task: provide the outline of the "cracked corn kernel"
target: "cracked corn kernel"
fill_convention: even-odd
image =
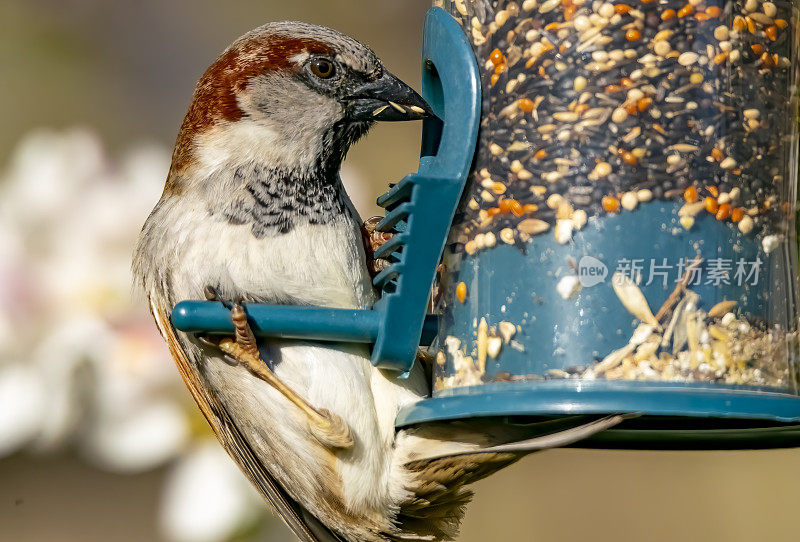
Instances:
[[[777,37],[777,33],[778,29],[776,25],[771,25],[765,29],[765,33],[770,40],[772,41],[776,41]]]
[[[730,217],[731,213],[731,208],[730,204],[725,203],[725,204],[720,205],[715,216],[717,220],[724,220]]]
[[[517,201],[513,199],[509,198],[505,198],[500,201],[499,206],[501,213],[506,213],[510,212],[516,216],[522,216],[524,212],[522,205]]]
[[[625,151],[621,153],[621,159],[626,163],[630,165],[636,165],[638,161],[636,157],[633,153],[628,151]]]
[[[489,58],[493,65],[497,66],[505,63],[505,58],[503,54],[500,50],[496,48],[491,53]]]
[[[518,108],[524,112],[529,113],[533,111],[534,105],[533,101],[528,98],[523,98],[518,101]]]
[[[460,303],[464,303],[466,299],[467,290],[465,282],[459,282],[456,288],[456,296]]]
[[[615,197],[609,196],[604,196],[602,199],[602,205],[604,209],[608,212],[613,213],[618,212],[620,208],[620,202]]]

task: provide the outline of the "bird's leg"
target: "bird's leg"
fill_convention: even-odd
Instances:
[[[215,343],[217,347],[245,368],[252,374],[270,385],[301,410],[308,417],[310,430],[322,444],[329,447],[342,449],[351,447],[354,443],[348,426],[338,415],[325,409],[316,409],[289,387],[272,372],[261,358],[253,332],[247,320],[246,311],[240,303],[235,303],[231,309],[231,316],[235,329],[234,338],[226,337]],[[206,291],[208,297],[209,287]]]
[[[373,278],[375,276],[388,266],[390,262],[387,260],[374,257],[374,253],[382,246],[392,238],[393,234],[388,232],[382,232],[375,229],[377,225],[383,217],[375,216],[364,221],[361,227],[367,259],[367,266],[368,270]]]

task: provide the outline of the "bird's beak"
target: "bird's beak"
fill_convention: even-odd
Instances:
[[[345,99],[349,118],[354,121],[394,121],[417,120],[434,115],[431,109],[418,93],[385,69],[380,78],[369,82],[356,89]]]

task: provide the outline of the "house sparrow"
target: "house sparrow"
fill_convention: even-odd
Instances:
[[[338,172],[348,149],[375,121],[419,119],[432,113],[419,95],[385,69],[372,51],[361,43],[328,28],[293,22],[267,24],[240,37],[210,66],[200,80],[178,136],[163,194],[143,227],[134,255],[134,275],[146,292],[154,318],[191,393],[223,446],[301,541],[338,541],[440,540],[455,536],[463,508],[472,495],[465,485],[511,463],[528,451],[569,443],[619,422],[619,417],[576,422],[552,434],[508,444],[530,436],[530,430],[513,431],[476,423],[453,423],[396,431],[393,420],[401,407],[429,395],[428,381],[418,367],[405,380],[373,367],[366,345],[318,343],[275,339],[256,342],[247,324],[243,303],[291,304],[366,309],[376,300],[368,271],[359,219],[342,186]],[[231,304],[236,336],[216,341],[177,331],[170,323],[171,308],[180,301],[205,296]]]

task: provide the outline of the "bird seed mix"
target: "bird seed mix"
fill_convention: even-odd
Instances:
[[[462,25],[478,59],[483,91],[482,117],[475,166],[451,238],[457,254],[473,255],[503,243],[523,247],[533,236],[550,235],[560,244],[571,243],[574,233],[609,215],[634,212],[648,202],[677,201],[680,227],[691,231],[699,214],[706,213],[734,230],[735,235],[755,239],[767,254],[786,239],[793,224],[796,177],[795,31],[796,15],[791,2],[752,0],[523,0],[437,0]],[[679,288],[655,321],[649,307],[631,310],[630,306],[647,302],[634,283],[616,291],[623,305],[641,321],[627,346],[569,371],[554,370],[544,375],[505,375],[505,379],[594,378],[718,382],[780,387],[790,386],[790,351],[796,335],[780,326],[754,322],[731,304],[705,310],[690,288]],[[449,337],[437,363],[455,368],[439,371],[435,386],[442,388],[482,383],[488,358],[513,345],[514,322],[477,322],[474,342]],[[468,284],[454,284],[454,303],[463,303]],[[570,296],[572,283],[558,284],[559,292]]]

